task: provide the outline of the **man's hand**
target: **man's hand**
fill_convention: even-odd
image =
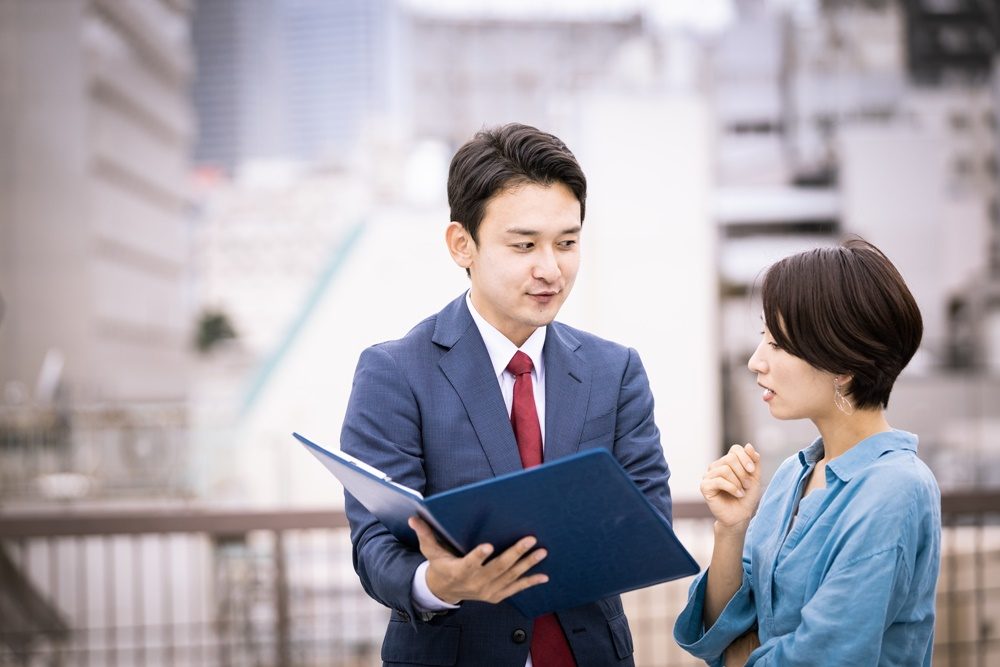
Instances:
[[[748,659],[752,652],[761,645],[758,634],[756,630],[751,630],[732,642],[725,652],[723,663],[725,667],[745,667]]]
[[[545,574],[522,576],[545,558],[548,553],[543,549],[532,550],[536,543],[535,537],[526,537],[489,562],[485,563],[494,550],[491,544],[481,544],[461,558],[455,556],[439,543],[431,527],[418,517],[411,517],[408,523],[418,536],[421,552],[429,562],[426,578],[429,591],[445,603],[456,604],[464,600],[474,600],[497,603],[525,589],[549,581]]]

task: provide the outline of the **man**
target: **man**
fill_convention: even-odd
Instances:
[[[402,339],[373,346],[361,354],[340,440],[344,451],[384,471],[396,481],[430,495],[600,446],[611,451],[656,508],[670,520],[669,472],[663,456],[646,374],[635,351],[553,321],[572,288],[580,262],[580,240],[585,210],[586,179],[573,154],[558,138],[525,125],[512,124],[481,132],[459,149],[451,163],[447,187],[452,219],[445,236],[451,257],[471,278],[469,291],[418,325]],[[410,519],[420,541],[420,553],[403,546],[369,513],[348,495],[346,509],[351,524],[355,566],[366,592],[392,610],[381,656],[388,665],[474,665],[538,667],[632,665],[632,639],[618,596],[533,620],[502,601],[527,587],[545,584],[546,576],[529,572],[546,554],[530,535],[490,560],[494,545],[481,545],[460,559],[441,547],[422,520]]]

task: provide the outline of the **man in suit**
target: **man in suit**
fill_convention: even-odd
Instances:
[[[471,289],[401,338],[365,349],[359,360],[341,437],[342,450],[384,471],[395,481],[430,495],[600,446],[610,451],[664,517],[670,520],[669,471],[663,456],[647,377],[636,351],[553,321],[576,280],[586,197],[586,179],[572,152],[556,137],[531,127],[513,124],[480,132],[458,150],[451,163],[447,187],[452,219],[445,236],[451,257],[469,276]],[[440,546],[426,523],[410,519],[420,541],[420,552],[403,546],[362,506],[347,495],[346,510],[351,524],[355,566],[366,592],[392,610],[381,654],[387,665],[478,665],[522,667],[633,665],[631,634],[618,596],[536,619],[526,618],[504,600],[527,587],[545,584],[545,575],[528,573],[546,554],[529,535],[493,558],[493,545],[481,545],[459,558]]]

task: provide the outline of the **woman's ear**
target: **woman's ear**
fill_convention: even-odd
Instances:
[[[453,260],[460,267],[468,270],[472,264],[475,248],[475,243],[466,229],[460,222],[452,221],[448,226],[446,230],[446,243]]]

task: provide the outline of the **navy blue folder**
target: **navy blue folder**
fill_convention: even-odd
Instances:
[[[408,517],[419,514],[461,555],[488,541],[498,554],[526,535],[534,535],[550,554],[530,572],[547,573],[549,581],[516,594],[507,600],[528,618],[585,604],[608,596],[698,573],[700,568],[675,535],[669,523],[654,508],[607,449],[593,449],[529,469],[475,483],[423,498],[420,494],[395,483],[380,472],[340,452],[331,452],[296,433],[296,437],[339,479],[347,491],[377,517],[398,540],[416,549],[417,537],[407,524]]]

